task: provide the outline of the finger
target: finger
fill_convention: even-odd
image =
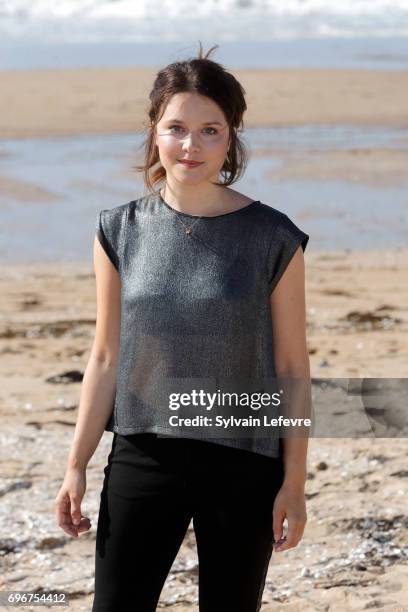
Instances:
[[[289,543],[286,540],[278,544],[275,550],[276,552],[280,552],[293,548],[297,545],[298,542],[295,542],[291,544]]]
[[[89,530],[91,527],[91,522],[89,518],[85,517],[83,517],[79,526],[78,527],[78,532],[83,532]]]
[[[69,535],[75,538],[78,538],[79,535],[78,530],[79,529],[74,526],[64,529],[64,531]]]
[[[59,525],[63,530],[66,533],[74,537],[78,537],[78,528],[73,525],[71,524],[73,523],[59,523]]]
[[[62,528],[64,532],[73,537],[78,537],[78,528],[72,523],[72,519],[70,509],[71,504],[68,497],[64,497],[59,499],[55,507],[56,516],[58,525]]]
[[[65,511],[62,516],[58,523],[61,528],[69,535],[76,537],[78,537],[79,533],[83,533],[91,528],[91,520],[87,517],[82,517],[79,525],[75,525],[72,521],[71,512],[66,513]]]
[[[67,503],[65,499],[63,498],[59,498],[55,500],[53,507],[54,511],[57,516],[57,517],[66,512],[67,507]]]
[[[67,520],[71,521],[71,514],[70,510],[65,510],[61,508],[59,508],[57,512],[57,516],[61,517],[63,520]]]
[[[70,501],[68,496],[64,497],[62,497],[56,500],[54,504],[54,507],[56,511],[64,511],[69,510],[70,506]]]
[[[57,524],[62,527],[67,526],[71,526],[72,522],[70,512],[66,512],[62,510],[59,508],[56,513]]]
[[[80,502],[79,501],[76,497],[71,497],[71,513],[72,521],[75,526],[77,526],[80,524],[82,515],[81,514]]]
[[[283,532],[284,514],[280,512],[274,512],[273,515],[273,527],[274,539],[276,543],[282,536]]]
[[[296,545],[299,539],[299,529],[297,525],[293,525],[295,524],[289,520],[288,523],[288,527],[286,536],[286,540],[285,544],[287,548],[289,548]]]
[[[279,541],[283,536],[283,520],[277,527],[275,524],[275,522],[273,526],[274,535],[274,539],[275,543]]]
[[[301,526],[292,524],[289,523],[287,534],[280,542],[278,542],[275,548],[276,551],[281,551],[289,549],[295,547],[298,543],[300,541],[302,533]]]
[[[71,523],[72,521],[70,504],[68,504],[60,502],[58,506],[56,508],[56,514],[59,521],[63,522],[67,522]]]
[[[274,544],[273,549],[277,552],[281,551],[282,549],[282,548],[286,542],[286,536],[283,536]]]

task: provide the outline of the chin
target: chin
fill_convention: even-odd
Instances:
[[[211,178],[206,176],[197,174],[195,176],[184,173],[180,173],[178,172],[173,174],[173,176],[179,183],[189,185],[197,185],[204,182],[208,182]]]
[[[202,170],[204,169],[195,169],[193,170],[177,167],[175,171],[171,174],[180,182],[190,184],[197,184],[203,182],[208,182],[214,180],[214,176],[216,177],[220,175],[217,171],[209,172],[207,167],[205,174]]]

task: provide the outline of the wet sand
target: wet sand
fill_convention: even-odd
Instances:
[[[29,138],[39,136],[61,136],[86,133],[113,133],[139,131],[146,125],[146,112],[148,97],[157,70],[148,68],[79,69],[16,71],[0,71],[3,92],[0,101],[0,138]],[[233,70],[234,74],[241,82],[247,93],[248,110],[245,116],[246,127],[305,124],[334,124],[349,123],[369,125],[408,125],[408,71],[395,71],[304,69],[276,70]]]

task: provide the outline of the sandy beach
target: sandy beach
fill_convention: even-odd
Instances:
[[[148,95],[157,70],[137,68],[84,69],[0,71],[3,92],[0,101],[0,138],[30,138],[40,136],[62,136],[86,133],[113,133],[138,131],[144,128]],[[246,127],[255,127],[296,124],[334,124],[349,123],[369,125],[394,125],[406,126],[408,122],[408,71],[291,69],[287,70],[236,70],[232,71],[246,89],[248,110],[245,116]]]
[[[63,585],[70,593],[72,610],[89,610],[92,597],[93,552],[100,488],[112,435],[106,432],[87,470],[87,489],[82,512],[92,519],[93,529],[75,542],[55,526],[51,506],[60,484],[78,407],[79,385],[93,339],[96,307],[93,269],[69,265],[1,266],[3,306],[0,342],[2,356],[1,387],[2,447],[4,451],[1,516],[3,528],[2,548],[8,551],[3,558],[1,589],[50,588]],[[408,566],[403,550],[407,543],[405,508],[406,478],[406,439],[335,439],[315,438],[310,441],[309,470],[307,486],[308,524],[302,541],[294,550],[272,556],[264,596],[264,611],[320,609],[323,600],[327,610],[361,610],[376,601],[380,610],[406,610]],[[408,264],[407,251],[380,253],[307,253],[307,328],[312,377],[406,377],[408,337]],[[161,597],[160,607],[179,612],[195,609],[197,561],[191,525]],[[171,605],[181,599],[184,605]]]
[[[80,382],[89,356],[95,327],[95,280],[92,266],[81,264],[0,264],[0,290],[3,297],[0,324],[0,404],[2,449],[0,495],[2,590],[68,590],[71,611],[90,610],[93,588],[93,559],[99,496],[112,434],[105,433],[87,471],[87,492],[82,505],[83,514],[92,518],[92,529],[75,541],[57,527],[52,504],[61,484],[78,408]],[[402,612],[408,607],[408,543],[406,511],[406,438],[364,438],[356,439],[311,438],[307,481],[308,521],[304,536],[298,547],[271,557],[261,612],[351,611],[374,608],[392,612]],[[408,248],[379,251],[306,252],[307,335],[312,377],[407,377],[408,347]],[[0,102],[0,138],[63,137],[69,135],[128,132],[142,129],[147,96],[155,71],[148,69],[79,69],[1,72],[3,95]],[[247,91],[246,127],[306,124],[338,124],[408,126],[408,73],[353,70],[234,70]],[[299,159],[287,172],[291,176],[344,176],[376,185],[403,180],[407,154],[403,149],[389,154],[373,148],[360,157],[336,150],[314,162]],[[191,525],[164,589],[158,609],[185,612],[197,609],[197,563],[194,535]],[[8,195],[22,201],[39,200],[47,196],[4,175],[0,179]]]

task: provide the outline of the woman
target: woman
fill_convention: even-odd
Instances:
[[[225,406],[210,404],[221,390],[251,392],[267,389],[271,379],[310,379],[305,333],[304,251],[309,237],[281,212],[228,187],[243,173],[247,155],[238,134],[246,106],[243,88],[229,72],[203,54],[201,46],[198,58],[171,64],[158,72],[150,97],[149,124],[145,148],[145,164],[136,168],[143,171],[149,194],[127,204],[98,213],[94,254],[97,289],[97,319],[95,340],[83,380],[79,414],[64,481],[55,503],[59,525],[73,537],[90,528],[90,520],[82,516],[80,506],[85,490],[85,470],[105,429],[114,433],[104,479],[97,526],[93,612],[126,610],[155,611],[163,586],[192,518],[199,560],[199,608],[205,612],[256,612],[260,608],[271,551],[285,551],[300,542],[306,522],[305,495],[307,437],[273,435],[256,427],[214,427],[216,409],[226,414]],[[191,428],[185,416],[207,418],[207,424]],[[248,415],[252,408],[239,406],[228,415]],[[206,402],[185,402],[188,392]],[[287,535],[283,536],[284,518],[288,521]],[[303,413],[303,399],[297,403]]]

